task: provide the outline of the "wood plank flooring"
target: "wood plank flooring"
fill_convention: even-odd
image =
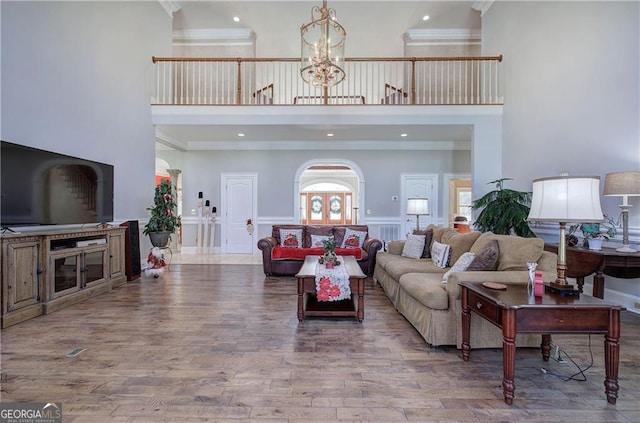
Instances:
[[[378,285],[367,279],[364,323],[345,318],[310,318],[300,325],[297,320],[295,278],[265,277],[259,265],[173,264],[159,280],[145,277],[80,304],[2,330],[1,369],[5,380],[1,386],[1,401],[33,401],[62,402],[64,422],[352,422],[420,422],[443,421],[480,422],[640,422],[640,316],[623,312],[618,405],[608,405],[604,391],[603,336],[592,336],[593,367],[586,371],[586,382],[564,381],[539,369],[543,366],[566,377],[578,372],[574,364],[543,363],[537,349],[517,350],[515,404],[505,405],[502,393],[502,355],[499,349],[474,350],[467,364],[455,348],[430,348],[406,320],[395,311]],[[589,339],[587,335],[561,335],[553,338],[583,368],[590,362]],[[65,356],[77,347],[87,349],[74,358]]]

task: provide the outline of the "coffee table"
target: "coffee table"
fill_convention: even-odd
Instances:
[[[543,361],[549,361],[551,333],[567,333],[604,334],[605,364],[605,393],[610,404],[616,404],[619,389],[618,380],[620,323],[620,313],[625,307],[607,302],[601,299],[585,295],[573,296],[563,296],[557,293],[545,292],[542,297],[533,297],[528,291],[526,284],[510,284],[503,290],[490,289],[483,286],[481,282],[461,282],[462,324],[462,355],[464,362],[470,359],[470,311],[474,312],[502,329],[503,337],[503,390],[505,403],[512,404],[515,390],[514,380],[517,333],[542,333],[541,349]]]
[[[340,256],[341,266],[345,266],[349,277],[349,281],[351,292],[351,299],[341,301],[321,302],[317,301],[316,294],[315,273],[318,262],[319,256],[307,256],[300,270],[296,275],[297,281],[298,303],[298,319],[301,323],[307,316],[331,316],[356,317],[360,323],[364,318],[364,283],[366,276],[362,271],[355,258],[351,256]]]

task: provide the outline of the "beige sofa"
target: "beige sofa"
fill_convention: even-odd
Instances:
[[[378,252],[373,276],[396,308],[417,330],[431,346],[454,345],[461,349],[461,306],[459,282],[466,281],[497,282],[507,284],[528,282],[529,273],[527,262],[538,262],[537,270],[542,272],[544,281],[549,282],[556,280],[557,255],[543,250],[544,244],[542,239],[473,232],[461,234],[454,229],[429,226],[426,231],[428,240],[430,230],[432,237],[430,247],[435,241],[451,246],[451,257],[449,267],[440,268],[435,265],[430,257],[410,258],[402,256],[405,241],[392,241],[385,252]],[[471,318],[471,348],[502,348],[502,331],[473,312]],[[489,247],[493,247],[493,257],[498,260],[490,267],[494,270],[453,272],[443,284],[443,276],[464,252],[473,252],[477,257],[485,254]],[[528,334],[517,336],[517,346],[540,346],[541,336]],[[429,255],[430,246],[424,252]]]

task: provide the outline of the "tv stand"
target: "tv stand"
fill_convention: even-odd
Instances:
[[[2,233],[0,240],[2,247],[1,256],[2,260],[0,301],[1,305],[0,326],[4,328],[35,317],[55,311],[108,291],[112,288],[126,283],[125,266],[125,228],[120,227],[68,230],[54,230],[18,233]]]

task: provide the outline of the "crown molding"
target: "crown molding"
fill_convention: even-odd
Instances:
[[[160,4],[165,10],[171,18],[173,18],[174,14],[181,9],[181,7],[176,1],[168,0],[157,0]]]
[[[389,141],[198,141],[196,142],[188,142],[188,151],[203,150],[320,150],[409,150],[413,151],[422,150],[441,151],[461,150],[463,151],[471,149],[471,141],[409,141],[405,142]]]
[[[472,8],[477,11],[481,11],[481,18],[487,12],[494,2],[494,0],[478,0],[473,3]]]
[[[186,143],[172,138],[162,131],[156,127],[155,134],[156,142],[169,148],[184,152],[188,150],[188,144]]]
[[[428,29],[414,28],[406,31],[405,36],[405,45],[477,45],[481,43],[481,31],[474,29]]]
[[[172,37],[174,43],[181,41],[186,44],[190,43],[209,42],[218,42],[227,40],[242,41],[253,41],[254,37],[254,34],[252,30],[248,28],[227,28],[213,29],[196,29],[174,30]]]

